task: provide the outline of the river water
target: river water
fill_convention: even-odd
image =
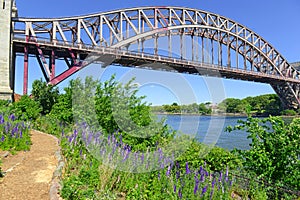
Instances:
[[[165,118],[167,124],[173,128],[173,129],[183,133],[188,134],[196,138],[197,140],[206,144],[210,144],[214,145],[230,150],[234,148],[241,149],[249,149],[249,145],[251,141],[247,137],[248,133],[242,130],[234,131],[229,133],[224,130],[228,126],[234,126],[238,124],[237,121],[240,120],[246,120],[246,117],[218,116],[206,116],[184,115],[169,115],[159,114],[158,117],[160,119]]]

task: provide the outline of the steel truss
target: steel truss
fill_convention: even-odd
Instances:
[[[270,44],[256,33],[244,26],[228,18],[205,11],[179,7],[140,7],[113,11],[83,16],[49,19],[14,18],[13,42],[15,52],[24,54],[24,93],[27,93],[28,59],[28,54],[35,54],[45,78],[50,84],[57,84],[89,64],[95,61],[111,60],[111,62],[134,67],[155,62],[161,64],[159,69],[168,70],[173,70],[178,72],[207,75],[213,75],[217,71],[222,77],[256,81],[271,84],[287,108],[298,108],[300,104],[299,87],[300,83],[298,71]],[[61,74],[55,74],[55,59],[64,59],[68,68]],[[174,55],[175,50],[177,55]]]

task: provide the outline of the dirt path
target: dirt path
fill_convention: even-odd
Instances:
[[[27,152],[20,152],[16,155],[12,156],[10,155],[7,157],[2,159],[2,166],[3,171],[7,171],[5,176],[0,182],[0,200],[40,200],[49,199],[49,193],[50,183],[58,162],[55,156],[55,152],[59,149],[58,140],[54,137],[50,135],[45,134],[34,131],[30,133],[32,134],[32,143],[31,150]]]

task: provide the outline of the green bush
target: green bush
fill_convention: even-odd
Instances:
[[[26,121],[33,120],[33,121],[37,119],[40,115],[40,113],[42,110],[38,102],[35,101],[28,96],[26,95],[25,95],[21,97],[21,98],[18,102],[14,102],[10,109],[12,113],[16,113],[15,114],[18,118],[18,119]]]
[[[227,168],[231,170],[235,170],[240,167],[242,166],[242,161],[237,157],[239,156],[235,155],[227,150],[223,149],[219,147],[211,147],[201,143],[195,140],[191,140],[193,141],[191,142],[186,141],[185,144],[188,148],[183,152],[182,152],[180,156],[176,159],[180,164],[182,167],[187,162],[193,167],[195,168],[200,165],[204,166],[211,171],[225,171]]]
[[[252,141],[249,150],[235,150],[243,159],[243,165],[246,170],[250,172],[254,172],[256,177],[260,180],[273,186],[273,188],[280,187],[287,187],[293,190],[300,190],[300,159],[299,161],[300,153],[300,119],[295,119],[289,124],[285,124],[282,118],[276,117],[270,117],[262,119],[249,117],[246,121],[240,120],[238,125],[233,128],[246,130],[249,134],[248,138]],[[284,194],[271,192],[271,188],[269,195],[274,196],[271,198],[282,198]],[[228,126],[228,130],[230,131],[233,129]]]
[[[8,113],[11,105],[11,102],[6,100],[0,100],[0,113]]]
[[[39,103],[40,106],[42,107],[41,114],[45,115],[46,114],[50,113],[51,110],[53,105],[56,103],[59,95],[59,91],[58,88],[41,80],[35,80],[32,85],[32,95],[34,100]]]
[[[289,116],[293,116],[297,115],[297,112],[294,110],[287,110],[289,109],[282,111],[281,114],[284,115]]]

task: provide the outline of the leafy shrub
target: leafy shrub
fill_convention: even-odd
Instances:
[[[33,99],[37,102],[38,102],[42,109],[40,113],[44,115],[50,113],[51,110],[53,105],[56,103],[59,95],[59,91],[58,88],[41,80],[35,80],[32,85],[32,93]]]
[[[20,101],[16,102],[15,101],[11,107],[11,112],[15,113],[15,114],[18,118],[18,119],[26,121],[32,120],[36,120],[40,115],[40,113],[42,110],[38,102],[35,101],[28,96],[26,95],[25,95],[21,97]]]
[[[51,110],[49,115],[50,117],[58,120],[59,122],[67,124],[71,124],[75,121],[73,120],[72,101],[72,97],[70,94],[66,93],[65,94],[61,94],[58,98],[56,103],[53,106]],[[67,91],[66,88],[65,90]]]
[[[287,110],[289,109],[282,111],[281,113],[282,115],[293,116],[297,115],[297,112],[294,110]]]
[[[211,147],[194,140],[193,140],[189,144],[187,140],[184,144],[188,144],[188,148],[176,159],[183,167],[186,162],[189,162],[190,165],[195,168],[200,165],[204,166],[205,165],[209,170],[214,171],[223,171],[227,169],[225,168],[229,168],[230,170],[234,170],[242,166],[241,163],[242,161],[235,155],[227,150],[223,149],[219,147]]]
[[[9,111],[9,107],[11,104],[11,102],[6,100],[0,100],[0,113],[8,113]]]
[[[248,138],[252,139],[251,148],[248,150],[235,150],[243,159],[243,167],[250,172],[254,172],[259,179],[269,184],[281,187],[285,186],[293,190],[300,190],[300,159],[299,161],[300,153],[300,119],[295,119],[288,125],[280,117],[270,117],[263,119],[248,117],[249,118],[245,121],[240,120],[238,125],[233,128],[236,129],[241,129],[246,130],[249,134]],[[282,194],[276,194],[276,196],[283,197]],[[229,132],[232,128],[228,128]]]

